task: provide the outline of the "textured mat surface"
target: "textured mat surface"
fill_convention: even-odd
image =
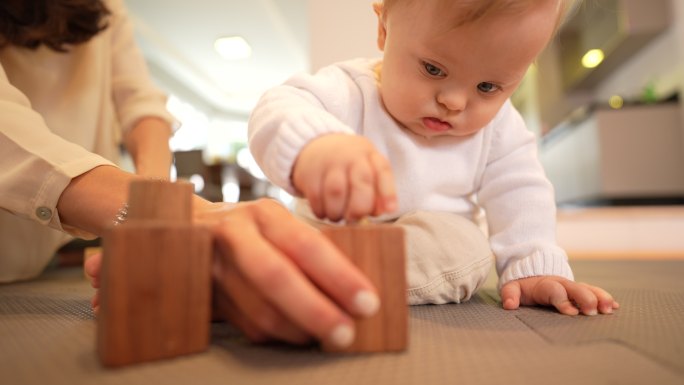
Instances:
[[[295,348],[279,345],[253,346],[227,325],[214,324],[211,349],[205,353],[116,370],[106,370],[99,365],[95,353],[95,322],[88,305],[92,291],[78,270],[54,271],[38,281],[0,286],[0,384],[7,384],[251,384],[343,384],[347,385],[422,384],[684,384],[684,261],[651,262],[579,261],[573,265],[578,279],[603,286],[615,294],[623,307],[612,316],[566,317],[546,309],[528,308],[512,311],[502,311],[494,289],[485,289],[467,304],[415,307],[411,309],[409,351],[399,354],[329,355],[312,348]]]

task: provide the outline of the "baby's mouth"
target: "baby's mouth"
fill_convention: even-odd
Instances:
[[[428,130],[436,132],[442,132],[450,130],[453,126],[449,123],[436,118],[431,117],[423,118],[423,124]]]

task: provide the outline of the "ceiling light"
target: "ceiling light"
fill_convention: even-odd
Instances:
[[[582,65],[586,68],[594,68],[598,66],[604,59],[604,52],[600,49],[591,49],[585,53],[581,60]]]
[[[245,39],[239,36],[231,36],[229,37],[222,37],[217,39],[214,44],[214,48],[220,56],[227,60],[239,60],[249,58],[251,55],[252,49]]]

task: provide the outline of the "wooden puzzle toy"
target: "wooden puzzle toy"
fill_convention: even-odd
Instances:
[[[121,224],[110,228],[103,237],[103,258],[100,308],[97,321],[97,351],[103,365],[113,367],[204,351],[208,346],[210,337],[211,287],[210,265],[211,259],[211,238],[208,229],[192,224],[192,185],[188,183],[174,183],[162,181],[135,181],[130,186],[127,219]]]
[[[408,342],[408,308],[406,295],[405,260],[405,250],[403,229],[392,225],[360,224],[336,227],[326,227],[321,230],[371,281],[377,288],[381,303],[378,313],[371,318],[355,320],[356,334],[353,344],[345,349],[338,349],[324,344],[323,349],[327,351],[360,352],[384,352],[406,350]]]

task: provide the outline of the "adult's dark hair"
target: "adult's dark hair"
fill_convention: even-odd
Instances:
[[[0,0],[0,47],[10,45],[30,48],[34,49],[43,45],[60,52],[67,52],[68,46],[85,42],[107,27],[107,17],[110,13],[102,0]]]

